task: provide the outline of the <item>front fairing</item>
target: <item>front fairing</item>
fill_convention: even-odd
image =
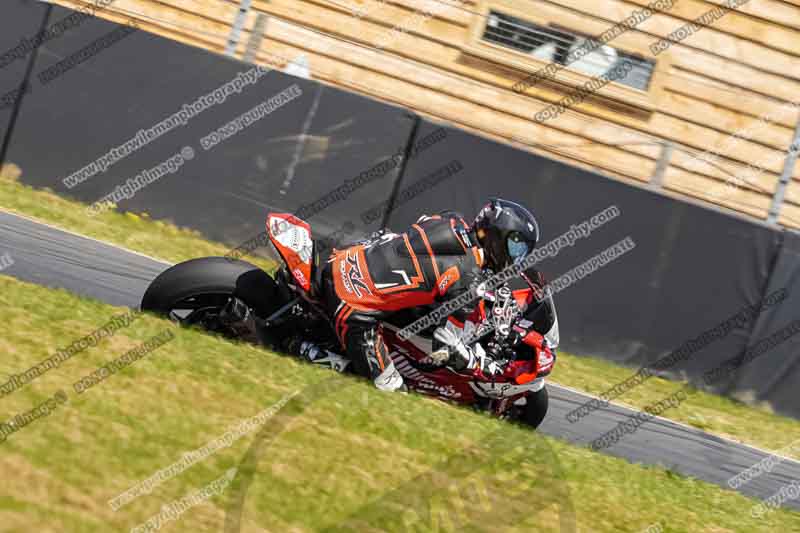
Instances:
[[[551,308],[552,324],[544,335],[544,338],[549,348],[554,349],[558,347],[560,340],[559,322],[555,306],[552,295],[548,295],[546,300]]]

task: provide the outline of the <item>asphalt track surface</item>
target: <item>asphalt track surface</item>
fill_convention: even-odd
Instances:
[[[1,273],[46,286],[61,288],[115,305],[137,308],[149,282],[170,265],[151,258],[50,227],[0,210],[0,254],[9,252],[15,263]],[[702,432],[687,426],[656,418],[641,426],[635,433],[626,435],[617,443],[602,452],[642,464],[657,465],[728,488],[727,480],[769,455],[765,452]],[[622,406],[613,405],[596,411],[575,423],[567,422],[565,414],[592,397],[550,383],[550,411],[539,431],[584,447],[635,412]],[[785,485],[800,478],[800,462],[785,460],[768,472],[754,479],[738,490],[745,495],[762,499],[773,495]],[[783,505],[800,511],[800,500],[790,500]]]

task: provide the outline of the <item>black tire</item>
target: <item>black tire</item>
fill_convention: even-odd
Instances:
[[[541,424],[545,417],[548,410],[549,402],[549,394],[546,386],[536,392],[529,394],[526,398],[526,404],[523,408],[520,421],[529,426],[536,428]]]
[[[224,303],[231,295],[238,297],[254,310],[258,316],[265,318],[285,303],[280,300],[278,288],[275,282],[266,272],[247,262],[219,257],[206,257],[191,260],[177,264],[163,272],[153,280],[142,298],[141,310],[169,316],[177,304],[203,297],[208,299],[208,306],[218,302]]]

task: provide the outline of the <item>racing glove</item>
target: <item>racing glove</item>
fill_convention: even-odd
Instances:
[[[487,355],[480,343],[476,343],[472,348],[465,344],[460,336],[450,329],[439,327],[434,331],[434,337],[446,347],[433,352],[430,357],[441,364],[446,364],[459,372],[465,369],[472,370],[478,370],[488,375],[494,375],[502,373],[502,368],[491,357]]]

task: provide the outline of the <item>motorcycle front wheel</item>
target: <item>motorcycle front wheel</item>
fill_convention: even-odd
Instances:
[[[227,328],[217,320],[219,313],[233,295],[243,301],[261,318],[266,318],[285,303],[281,301],[277,284],[266,272],[247,262],[220,257],[206,257],[191,260],[177,264],[163,272],[152,281],[142,298],[141,310],[160,314],[184,325],[195,325],[210,331],[227,334]]]
[[[522,408],[519,419],[523,423],[537,429],[544,419],[547,413],[549,405],[549,396],[547,387],[543,386],[539,391],[531,393],[526,397],[526,403]]]

